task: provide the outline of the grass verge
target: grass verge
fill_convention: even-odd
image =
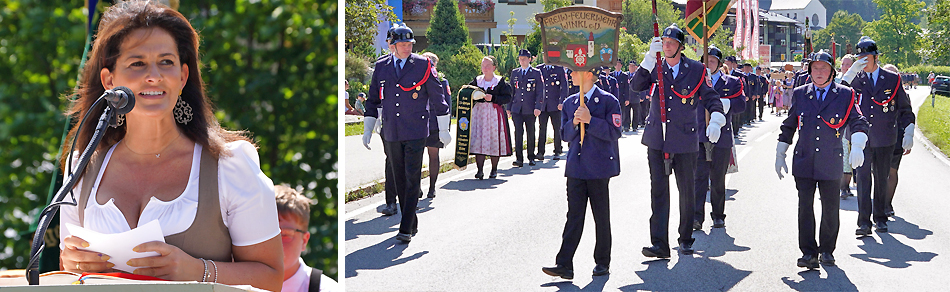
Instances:
[[[362,135],[364,128],[363,123],[361,120],[360,122],[345,124],[345,136],[347,136]]]
[[[924,103],[920,107],[916,122],[918,127],[929,140],[942,151],[945,156],[950,152],[950,98],[942,95],[936,95],[934,106],[931,106],[931,96],[928,96]]]

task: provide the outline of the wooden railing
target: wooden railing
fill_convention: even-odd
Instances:
[[[471,8],[460,8],[460,12],[464,15],[466,22],[490,22],[494,21],[494,9],[489,9],[484,12],[479,12]],[[428,22],[432,16],[433,7],[430,7],[421,11],[413,11],[404,8],[404,21],[424,21]]]

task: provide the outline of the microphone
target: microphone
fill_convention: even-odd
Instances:
[[[115,114],[126,114],[133,109],[135,102],[134,94],[131,89],[123,86],[119,86],[110,90],[106,90],[100,98],[103,98],[108,101],[110,106],[115,109]]]

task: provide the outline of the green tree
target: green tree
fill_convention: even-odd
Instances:
[[[471,43],[468,29],[465,25],[465,19],[463,14],[459,10],[457,1],[453,0],[439,0],[436,4],[430,20],[430,25],[426,32],[426,37],[430,44],[428,50],[432,51],[441,56],[445,54],[450,56],[458,53],[460,48]]]
[[[346,47],[348,51],[354,51],[357,55],[365,57],[375,56],[375,51],[373,44],[378,33],[378,25],[385,21],[396,21],[396,16],[393,12],[393,7],[386,4],[387,0],[347,0],[345,7],[345,32]]]
[[[338,278],[337,233],[337,118],[338,114],[337,77],[337,3],[324,1],[218,1],[184,2],[179,9],[201,34],[202,73],[209,94],[216,106],[218,119],[227,128],[249,130],[258,144],[262,171],[277,184],[288,184],[314,200],[309,230],[313,236],[302,258],[309,265],[323,269],[329,277]],[[44,204],[55,165],[64,123],[63,114],[68,103],[61,97],[75,87],[85,37],[83,1],[73,0],[66,4],[54,1],[25,1],[7,0],[4,9],[0,9],[0,52],[12,57],[0,59],[0,76],[4,81],[0,87],[0,149],[0,213],[3,217],[0,238],[4,251],[0,256],[0,268],[25,268],[29,245],[28,234],[15,234],[27,228]],[[108,3],[99,6],[100,13]]]
[[[519,45],[513,35],[513,27],[517,20],[514,16],[514,12],[512,11],[507,22],[509,29],[504,32],[506,39],[499,48],[496,49],[490,54],[496,58],[496,69],[501,76],[507,77],[514,68],[521,67],[518,61],[519,49]],[[533,34],[537,34],[540,39],[540,35],[536,30],[531,33]],[[526,47],[530,50],[532,49],[526,43]],[[531,51],[535,54],[536,51]]]
[[[892,63],[900,67],[905,67],[918,64],[920,60],[917,50],[918,38],[921,31],[918,23],[925,3],[912,0],[874,0],[882,14],[880,19],[867,24],[863,30],[864,34],[875,40],[878,46],[882,63]]]
[[[624,18],[621,22],[621,27],[625,27],[627,32],[635,36],[647,44],[654,36],[654,16],[652,10],[652,1],[648,0],[627,0],[623,2],[623,14]],[[660,33],[666,27],[675,22],[680,28],[684,28],[684,19],[681,19],[680,11],[673,8],[670,0],[656,0],[657,6]]]
[[[634,35],[627,33],[626,29],[621,29],[620,36],[618,58],[625,61],[634,60],[639,63],[644,59],[644,53],[649,50],[649,46]],[[626,68],[625,64],[624,68]]]
[[[830,52],[832,37],[836,43],[841,45],[837,51],[839,56],[844,56],[847,44],[855,45],[862,35],[861,33],[866,24],[860,15],[856,13],[849,14],[847,11],[840,10],[835,13],[831,20],[825,28],[814,32],[813,39],[813,44],[816,49],[825,49]]]
[[[928,29],[925,35],[922,39],[925,43],[921,46],[922,52],[922,56],[927,58],[927,63],[937,65],[943,65],[950,64],[950,42],[946,41],[950,38],[950,0],[936,0],[932,6],[928,8],[926,13]]]

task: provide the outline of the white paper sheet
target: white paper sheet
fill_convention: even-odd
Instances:
[[[126,264],[130,259],[157,256],[161,255],[156,252],[133,252],[133,248],[143,243],[155,241],[164,242],[164,239],[160,224],[157,219],[131,230],[122,233],[110,234],[104,234],[67,223],[65,224],[67,229],[71,235],[81,238],[89,243],[89,247],[80,249],[104,254],[110,256],[109,262],[115,264],[115,269],[131,273],[136,269]]]

